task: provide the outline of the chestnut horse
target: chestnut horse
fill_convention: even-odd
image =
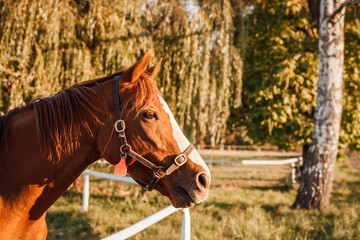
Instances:
[[[150,191],[153,187],[163,195],[167,196],[175,207],[189,207],[206,199],[208,194],[210,182],[210,172],[201,157],[184,136],[165,102],[162,98],[153,80],[159,69],[161,60],[156,66],[146,69],[151,55],[149,51],[139,62],[124,70],[109,76],[81,83],[66,89],[51,97],[35,101],[25,107],[13,110],[0,119],[0,239],[46,239],[47,231],[45,216],[47,210],[88,166],[103,157],[111,164],[115,165],[122,161],[129,175]]]

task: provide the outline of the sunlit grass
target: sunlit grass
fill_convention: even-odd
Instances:
[[[330,207],[326,212],[312,211],[290,208],[296,197],[297,185],[287,186],[282,182],[288,173],[290,168],[256,167],[249,167],[238,165],[211,165],[212,179],[212,186],[208,200],[190,210],[191,216],[191,231],[192,239],[360,239],[360,176],[359,172],[349,167],[344,163],[337,163]],[[152,214],[169,205],[171,201],[155,192],[145,193],[137,186],[91,177],[90,190],[91,194],[89,211],[82,214],[82,180],[77,181],[50,209],[47,216],[49,231],[48,239],[98,239],[116,232]],[[130,239],[181,239],[181,212],[177,212]],[[99,164],[91,167],[106,172],[111,172],[111,166]]]

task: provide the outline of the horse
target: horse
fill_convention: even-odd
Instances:
[[[134,65],[112,75],[76,84],[50,97],[36,100],[24,107],[13,110],[0,118],[0,239],[46,239],[47,229],[45,219],[46,211],[79,176],[89,165],[102,158],[112,165],[119,166],[148,191],[154,189],[169,198],[174,207],[183,208],[191,207],[207,199],[211,176],[209,170],[200,155],[184,135],[165,101],[162,97],[153,79],[159,70],[161,63],[161,59],[155,66],[147,68],[151,54],[150,50]]]

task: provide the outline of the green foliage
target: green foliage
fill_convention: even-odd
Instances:
[[[360,98],[360,20],[357,19],[346,24],[345,36],[345,48],[344,71],[344,85],[343,110],[341,128],[340,138],[339,142],[342,148],[345,148],[350,142],[353,149],[360,149],[360,104],[359,106]]]
[[[106,75],[133,64],[150,48],[154,53],[151,64],[164,57],[162,68],[157,80],[161,91],[186,135],[195,143],[215,144],[247,142],[251,144],[270,143],[290,150],[295,144],[309,144],[312,130],[318,72],[318,44],[317,27],[310,22],[308,6],[302,1],[259,1],[224,0],[220,1],[147,1],[143,0],[119,1],[50,1],[0,0],[0,114],[29,103],[34,99],[50,95],[77,82]],[[359,64],[359,7],[348,8],[345,31],[344,94],[344,107],[340,137],[340,147],[344,148],[350,143],[356,149],[360,149]]]
[[[298,1],[258,1],[248,20],[248,48],[244,63],[243,100],[243,107],[237,115],[240,119],[240,124],[246,127],[249,136],[254,143],[272,143],[288,150],[297,144],[306,144],[310,143],[313,126],[313,113],[315,105],[318,74],[318,39],[317,30],[318,26],[311,23],[307,6]],[[345,33],[344,90],[343,112],[339,147],[341,156],[343,156],[343,151],[350,143],[353,148],[360,149],[360,131],[359,84],[360,62],[359,57],[360,47],[359,17],[353,8],[348,14],[352,17],[347,18]]]
[[[147,50],[152,49],[155,56],[151,59],[153,65],[163,56],[162,73],[157,78],[160,90],[169,104],[180,125],[192,141],[216,144],[223,142],[226,126],[226,121],[230,113],[229,105],[239,106],[241,89],[242,63],[238,48],[233,42],[233,21],[232,7],[229,0],[220,1],[208,1],[200,6],[195,2],[186,2],[173,0],[169,1],[147,1],[143,0],[121,1],[82,1],[52,0],[46,1],[0,0],[0,21],[1,26],[0,41],[0,112],[4,113],[16,107],[22,106],[39,97],[48,96],[72,84],[118,71],[136,62]],[[237,21],[242,16],[236,16]]]
[[[315,105],[318,59],[316,48],[316,28],[309,25],[307,9],[298,1],[259,1],[256,5],[248,20],[248,44],[246,57],[244,63],[243,100],[243,106],[241,110],[241,124],[247,127],[249,137],[256,143],[273,143],[285,149],[291,148],[294,143],[309,143],[312,129],[312,114]]]

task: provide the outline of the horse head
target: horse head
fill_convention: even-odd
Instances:
[[[108,117],[101,128],[97,138],[98,147],[105,159],[112,164],[119,164],[121,158],[126,161],[128,174],[148,190],[155,189],[169,198],[175,207],[189,207],[206,199],[208,195],[210,182],[210,171],[199,154],[192,146],[181,130],[167,104],[161,96],[153,80],[160,68],[161,61],[153,67],[147,68],[150,57],[149,51],[139,62],[121,72],[114,80],[114,84],[108,85],[107,92],[111,92],[115,103],[110,105]],[[116,113],[116,102],[119,102],[120,114]]]

